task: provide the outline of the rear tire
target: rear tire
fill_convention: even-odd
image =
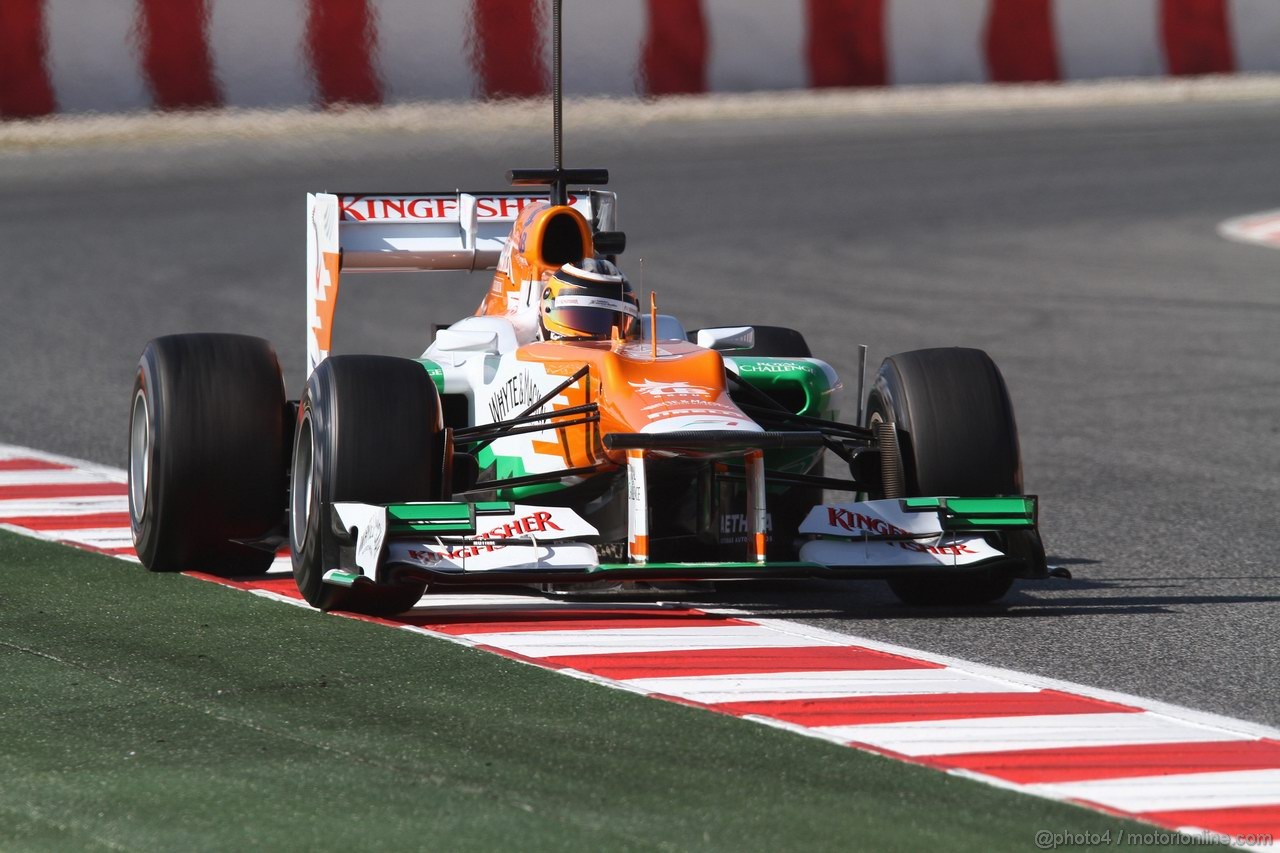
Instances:
[[[290,537],[295,581],[306,602],[322,610],[342,609],[373,615],[391,615],[411,608],[423,595],[426,584],[420,581],[398,583],[361,581],[349,588],[323,582],[326,570],[350,566],[354,541],[348,531],[334,530],[331,504],[340,501],[371,503],[442,500],[439,434],[442,429],[440,402],[434,382],[420,364],[411,360],[382,356],[332,356],[315,368],[301,402],[294,444],[290,506]]]
[[[274,548],[252,548],[233,540],[262,540],[283,522],[286,499],[285,393],[279,362],[269,342],[258,338],[226,334],[189,334],[156,338],[145,346],[134,382],[130,430],[129,503],[134,547],[144,567],[156,572],[199,570],[225,576],[263,573],[275,559]]]
[[[980,349],[942,348],[899,353],[884,360],[869,395],[867,407],[868,427],[884,421],[895,423],[902,460],[906,496],[994,496],[1022,494],[1022,468],[1016,423],[1005,383],[992,359]],[[985,573],[941,574],[890,579],[889,586],[901,601],[914,605],[976,605],[1003,598],[1014,580],[1006,570],[991,570]],[[1039,548],[1039,536],[1033,531],[1000,534],[996,545],[1007,553],[1023,556]]]

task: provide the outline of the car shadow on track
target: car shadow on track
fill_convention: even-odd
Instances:
[[[997,603],[974,606],[912,606],[901,603],[881,581],[851,582],[819,581],[801,586],[775,583],[729,587],[716,597],[715,606],[739,608],[756,617],[806,620],[873,621],[954,619],[1012,619],[1057,618],[1077,616],[1174,614],[1188,607],[1280,603],[1280,595],[1269,593],[1205,593],[1204,585],[1224,580],[1218,577],[1163,577],[1107,580],[1080,578],[1018,581],[1008,595]],[[1098,563],[1091,559],[1049,558],[1050,565]],[[1237,580],[1269,580],[1263,577],[1242,577]]]

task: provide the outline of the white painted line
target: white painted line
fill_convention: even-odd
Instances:
[[[1280,209],[1250,214],[1226,220],[1218,226],[1218,233],[1224,238],[1237,242],[1259,245],[1280,250]]]
[[[916,649],[876,640],[832,631],[803,623],[760,619],[760,623],[777,630],[808,638],[815,644],[823,642],[842,645],[851,645],[938,664],[1036,689],[1062,691],[1131,707],[1138,707],[1157,714],[1201,726],[1211,727],[1243,737],[1280,739],[1280,728],[1273,727],[1111,690],[1013,670],[990,666],[943,654]],[[705,608],[704,612],[720,615],[727,615],[717,608]],[[743,619],[739,610],[732,615]]]
[[[90,462],[21,446],[0,444],[0,460],[8,459],[25,458],[35,459],[58,464],[66,465],[79,470],[104,475],[107,480],[118,482],[127,482],[127,472],[122,469]]]
[[[110,513],[128,512],[128,499],[125,495],[104,497],[57,498],[29,499],[0,499],[0,519],[24,517],[56,517]]]
[[[503,649],[530,657],[706,649],[800,647],[813,644],[808,640],[755,625],[722,627],[600,629],[463,634],[469,642]]]
[[[20,485],[52,485],[88,483],[117,482],[116,478],[109,475],[77,469],[67,470],[48,470],[0,471],[0,487]]]
[[[1064,783],[1027,785],[1029,792],[1058,799],[1078,799],[1129,812],[1172,811],[1227,808],[1280,804],[1280,769],[1255,770],[1171,775]]]
[[[626,682],[653,693],[674,696],[707,704],[739,702],[873,696],[897,696],[917,694],[1016,692],[1034,692],[1033,688],[1018,686],[952,669],[906,669],[902,670],[799,672],[633,679]]]
[[[81,546],[91,549],[107,549],[127,547],[133,548],[130,528],[110,528],[99,530],[82,530],[42,531],[5,523],[0,519],[0,529],[24,536],[74,547]],[[136,554],[130,553],[111,555],[137,562]]]
[[[131,531],[129,527],[117,528],[76,529],[68,530],[48,530],[43,532],[46,537],[55,541],[88,545],[97,548],[131,547],[133,543]]]
[[[1149,713],[1109,713],[940,720],[900,723],[820,727],[827,734],[840,736],[854,743],[865,744],[911,756],[936,756],[986,752],[1007,752],[1039,749],[1248,739],[1242,736]]]
[[[267,590],[255,589],[250,590],[251,594],[274,601],[301,607],[304,609],[315,610],[304,600]]]

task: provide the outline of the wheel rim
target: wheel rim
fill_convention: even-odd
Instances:
[[[295,555],[300,554],[305,544],[313,491],[313,449],[312,422],[309,416],[305,416],[298,435],[294,453],[291,478],[290,523],[291,544]]]
[[[145,513],[145,503],[149,480],[149,452],[151,444],[150,425],[148,403],[144,392],[141,388],[135,396],[132,412],[130,434],[129,473],[129,499],[131,516],[134,521],[140,523]]]

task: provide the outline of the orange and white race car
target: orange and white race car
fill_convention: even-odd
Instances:
[[[131,423],[130,504],[138,556],[152,570],[202,569],[226,573],[265,571],[281,541],[288,541],[299,589],[314,606],[384,613],[410,608],[426,590],[534,584],[548,588],[764,578],[887,577],[900,597],[912,603],[975,603],[1000,598],[1015,578],[1045,576],[1035,497],[1024,496],[1013,408],[997,367],[978,349],[930,349],[886,358],[853,424],[835,420],[842,383],[830,365],[812,356],[800,333],[767,325],[686,330],[676,318],[642,306],[615,262],[626,241],[614,226],[615,196],[597,189],[571,193],[570,187],[603,183],[601,170],[512,173],[516,183],[549,182],[562,200],[537,192],[308,196],[308,383],[301,401],[287,401],[274,350],[261,339],[232,335],[178,335],[149,342],[140,362]],[[488,269],[496,271],[477,313],[441,330],[419,358],[328,354],[342,281],[362,271]],[[828,451],[848,465],[847,476],[825,477],[822,463]],[[827,488],[858,493],[863,501],[824,502]]]
[[[565,169],[560,160],[559,3],[555,4],[555,168],[510,172],[515,190],[496,193],[311,194],[307,206],[307,385],[300,401],[287,401],[276,355],[266,340],[235,335],[178,335],[151,340],[143,352],[133,393],[129,469],[132,528],[138,556],[152,570],[200,569],[226,574],[264,572],[287,542],[299,590],[315,606],[386,614],[410,608],[426,591],[519,585],[555,590],[773,578],[885,578],[907,603],[975,604],[1001,598],[1015,578],[1047,575],[1034,497],[1023,495],[1020,453],[1012,405],[1000,373],[986,353],[970,349],[929,349],[887,357],[867,393],[860,370],[854,422],[837,421],[842,380],[793,330],[759,325],[686,330],[677,318],[642,304],[615,262],[626,246],[604,169]],[[364,271],[489,270],[495,275],[476,313],[440,331],[420,356],[329,355],[342,282]],[[853,492],[860,500],[826,502],[826,490]],[[848,474],[826,476],[828,453]]]

